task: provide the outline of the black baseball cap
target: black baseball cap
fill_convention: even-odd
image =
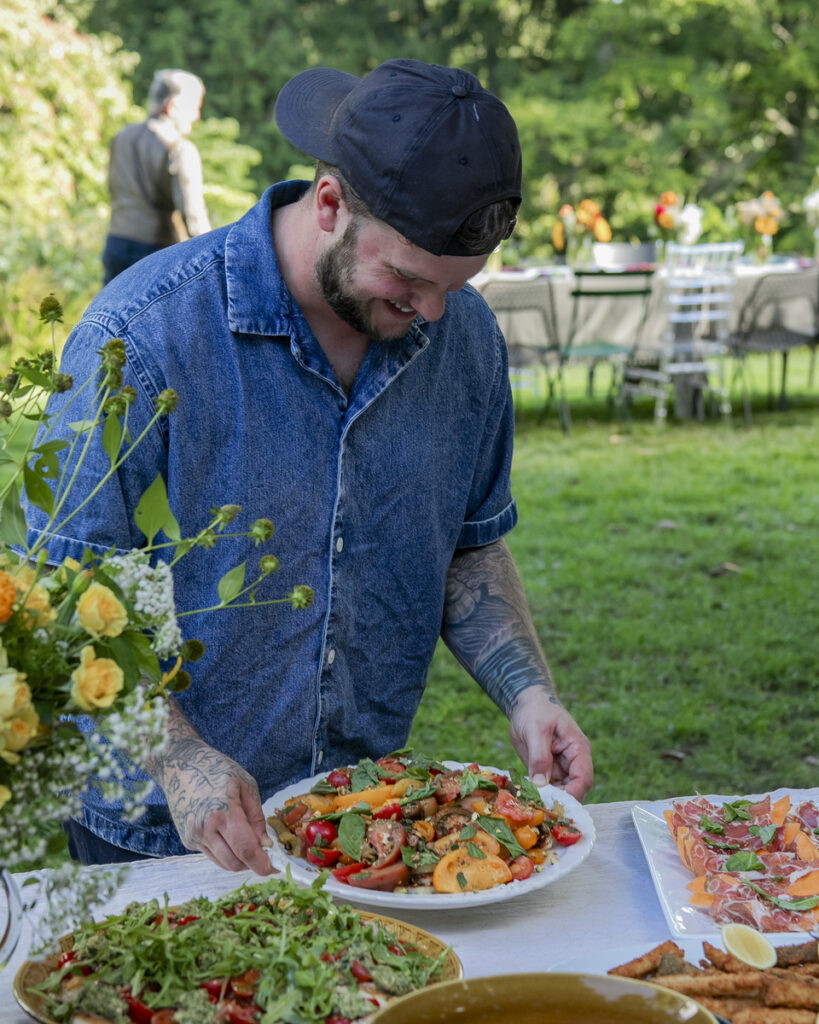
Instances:
[[[419,247],[435,255],[476,256],[453,237],[465,219],[481,208],[504,199],[521,200],[521,155],[517,129],[508,109],[469,72],[410,59],[393,59],[382,64],[362,78],[333,68],[315,68],[301,72],[283,86],[276,101],[275,119],[283,135],[307,155],[337,166],[377,219],[381,219]]]

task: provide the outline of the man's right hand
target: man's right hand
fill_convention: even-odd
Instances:
[[[182,842],[190,850],[200,850],[221,867],[234,871],[249,869],[260,875],[272,873],[272,865],[263,847],[273,845],[268,835],[257,784],[251,775],[235,761],[204,742],[172,701],[168,725],[168,738],[161,753],[151,758],[145,767],[162,789],[168,802],[171,815]]]

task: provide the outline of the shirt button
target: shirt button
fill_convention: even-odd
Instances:
[[[341,552],[343,548],[343,538],[339,537],[336,542],[336,548],[337,552]]]
[[[328,665],[332,665],[335,659],[335,655],[336,653],[334,649],[330,649],[327,656],[327,661]]]
[[[317,754],[316,761],[317,766],[321,764],[323,760],[324,755],[324,751],[320,749]]]

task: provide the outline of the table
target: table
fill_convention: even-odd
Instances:
[[[646,861],[631,818],[632,801],[586,806],[595,823],[598,838],[588,858],[572,873],[553,886],[546,886],[527,897],[458,911],[400,911],[390,908],[386,913],[428,930],[452,946],[462,961],[465,977],[546,970],[566,958],[596,949],[645,942],[648,948],[669,937],[668,928],[653,886]],[[218,867],[201,854],[167,859],[135,862],[125,883],[97,915],[120,912],[130,901],[161,897],[166,890],[172,904],[203,894],[213,898],[257,878],[250,872],[230,873]],[[0,972],[0,1024],[31,1024],[31,1020],[17,1005],[12,994],[13,975],[25,958],[30,927],[26,924],[19,949],[5,969]]]

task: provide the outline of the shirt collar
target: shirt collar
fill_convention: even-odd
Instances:
[[[277,208],[298,201],[310,185],[305,181],[287,181],[269,187],[257,204],[229,229],[225,245],[225,265],[229,326],[233,332],[272,336],[292,335],[293,300],[280,273],[272,236],[272,211]]]

